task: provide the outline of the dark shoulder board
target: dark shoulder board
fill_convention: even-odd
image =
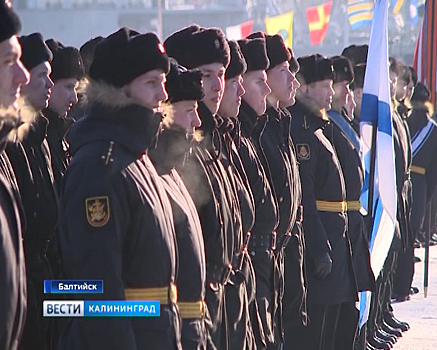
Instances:
[[[138,158],[137,156],[119,144],[112,141],[108,141],[98,141],[87,144],[80,148],[74,156],[73,155],[72,163],[87,161],[92,163],[95,162],[107,166],[111,171],[115,171],[123,169],[129,164]]]

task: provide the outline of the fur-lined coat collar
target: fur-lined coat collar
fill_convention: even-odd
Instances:
[[[0,151],[3,151],[8,142],[13,142],[22,141],[27,138],[38,115],[38,113],[28,104],[24,98],[20,98],[18,101],[18,108],[16,109],[12,107],[6,108],[0,106]]]
[[[19,112],[11,108],[7,109],[0,108],[0,152],[4,150],[8,141],[13,137],[13,133],[17,128],[20,122],[20,118],[18,113]]]
[[[47,128],[49,123],[48,119],[44,116],[42,112],[38,112],[36,116],[34,121],[31,124],[28,132],[24,139],[24,140],[28,140],[29,144],[34,145],[41,145],[47,135]]]
[[[410,129],[411,136],[413,136],[420,130],[427,125],[428,121],[432,116],[433,109],[431,104],[429,102],[425,103],[424,102],[412,101],[412,109],[410,114],[407,120],[408,125]]]
[[[151,109],[138,105],[133,99],[128,97],[119,89],[103,84],[92,82],[87,86],[85,103],[86,109],[86,114],[72,127],[67,135],[67,139],[71,146],[71,152],[73,156],[79,148],[88,143],[99,141],[112,141],[123,146],[138,157],[156,144],[157,137],[161,129],[162,114],[158,113],[154,113]]]
[[[411,101],[411,109],[414,110],[418,110],[426,112],[430,117],[434,114],[434,110],[432,104],[429,102],[423,102],[415,101]]]
[[[309,98],[302,94],[299,94],[294,105],[288,108],[291,114],[293,119],[299,119],[305,130],[310,128],[314,130],[325,127],[329,122],[329,117],[324,109],[320,110],[316,104]]]

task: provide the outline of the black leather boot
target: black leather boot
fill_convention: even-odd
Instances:
[[[401,329],[393,327],[392,327],[389,325],[384,321],[382,325],[382,329],[387,333],[395,335],[397,337],[402,337],[402,333]]]
[[[376,336],[380,339],[386,342],[388,342],[392,344],[393,345],[397,342],[397,338],[394,336],[387,333],[380,329],[376,331]]]
[[[375,348],[379,350],[379,349],[384,350],[388,350],[392,348],[393,346],[393,345],[380,339],[376,337],[374,337],[368,341],[369,344]]]
[[[387,324],[394,328],[398,328],[402,330],[402,332],[404,332],[410,329],[410,326],[405,322],[397,320],[394,316],[390,316],[392,317],[387,317],[384,319]]]

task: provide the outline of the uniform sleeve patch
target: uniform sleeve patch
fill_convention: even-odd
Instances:
[[[309,144],[296,144],[297,155],[300,160],[309,160],[311,155],[310,154],[310,149]]]
[[[108,196],[102,196],[96,197],[86,198],[86,204],[85,202],[86,210],[86,214],[88,223],[93,227],[101,227],[105,226],[108,222],[110,217],[110,213],[109,200]]]

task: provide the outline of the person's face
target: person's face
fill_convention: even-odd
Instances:
[[[410,80],[409,84],[407,85],[406,94],[406,99],[411,100],[411,98],[414,92],[414,88],[415,88],[413,80]]]
[[[282,101],[286,101],[290,100],[292,92],[293,86],[293,78],[292,74],[289,69],[289,62],[283,62],[273,67],[267,71],[267,82],[271,90],[271,97],[277,100]]]
[[[197,101],[189,100],[182,101],[176,102],[172,104],[173,114],[173,123],[178,126],[186,130],[188,134],[192,135],[195,131],[195,129],[201,127],[201,121],[198,114],[197,110],[198,104],[197,106]]]
[[[354,91],[350,90],[349,91],[346,97],[346,102],[345,106],[348,116],[352,119],[350,120],[354,119],[354,110],[356,106],[356,104],[354,96]]]
[[[334,95],[333,85],[333,81],[330,79],[324,79],[326,80],[319,81],[306,85],[306,92],[307,96],[311,98],[316,104],[320,109],[330,110],[331,108],[333,95]]]
[[[241,103],[242,96],[244,95],[245,91],[242,84],[243,80],[241,74],[233,78],[225,80],[225,88],[219,109],[219,114],[224,117],[230,118],[238,116],[239,111]]]
[[[390,91],[390,95],[392,99],[394,98],[396,93],[397,79],[398,79],[396,73],[392,71],[390,71],[389,74],[389,79]]]
[[[77,94],[78,80],[75,78],[69,78],[65,79],[61,79],[56,81],[51,91],[51,96],[49,102],[49,108],[56,113],[61,116],[66,116],[67,112],[71,109],[71,107],[78,102]]]
[[[225,69],[222,63],[212,63],[210,64],[203,65],[197,68],[202,72],[203,76],[202,78],[204,93],[205,95],[202,101],[206,106],[212,114],[216,114],[218,110],[223,96],[225,84]]]
[[[167,99],[167,94],[165,88],[166,75],[161,69],[155,69],[139,76],[131,82],[123,87],[123,91],[130,97],[132,98],[139,104],[155,111],[160,111],[161,103]]]
[[[51,94],[51,90],[54,84],[50,78],[51,70],[50,62],[45,62],[41,63],[35,67],[30,71],[30,80],[28,84],[22,87],[22,93],[26,98],[28,102],[35,110],[35,111],[39,111],[47,107]]]
[[[356,108],[360,110],[361,109],[361,105],[363,92],[363,88],[355,88],[354,93],[354,99],[356,104]]]
[[[258,70],[256,71],[250,71],[244,74],[243,79],[243,87],[245,91],[243,98],[248,104],[256,113],[259,116],[263,115],[266,110],[266,96],[271,93],[271,89],[269,87],[267,83],[267,76],[264,70]]]
[[[399,101],[403,101],[405,98],[406,97],[408,84],[403,80],[402,79],[398,79],[397,81],[396,88],[396,99]]]
[[[300,88],[300,84],[297,78],[296,77],[296,73],[298,72],[291,72],[292,78],[292,88],[291,92],[290,99],[286,101],[280,101],[280,106],[285,108],[286,107],[294,105],[296,101],[296,93],[299,88]]]
[[[0,106],[4,108],[12,107],[16,109],[18,108],[17,101],[20,95],[21,86],[27,84],[29,81],[29,74],[20,61],[21,53],[21,47],[16,36],[12,36],[12,37],[0,43]]]
[[[334,90],[334,95],[333,99],[335,100],[337,106],[341,107],[345,107],[346,105],[348,96],[350,92],[349,85],[348,81],[342,81],[337,83],[336,82],[333,86]]]

